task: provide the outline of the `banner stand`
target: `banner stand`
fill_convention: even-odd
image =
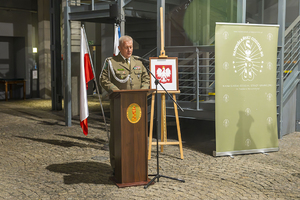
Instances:
[[[262,153],[264,154],[268,152],[275,152],[279,151],[279,147],[275,148],[271,148],[261,149],[242,150],[236,151],[220,152],[213,151],[213,156],[229,156],[238,155],[247,154],[258,153]]]
[[[215,114],[216,140],[216,149],[213,153],[214,156],[231,156],[241,154],[259,153],[274,152],[279,150],[278,141],[277,118],[277,59],[278,25],[238,23],[216,23],[215,40]]]

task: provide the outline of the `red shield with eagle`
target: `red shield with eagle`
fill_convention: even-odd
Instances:
[[[161,82],[159,83],[172,83],[172,65],[155,65],[155,74],[156,78]]]

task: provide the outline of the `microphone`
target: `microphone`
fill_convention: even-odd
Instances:
[[[135,59],[148,63],[151,62],[149,60],[142,58],[138,56],[134,56]]]

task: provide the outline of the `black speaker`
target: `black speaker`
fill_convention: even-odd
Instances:
[[[118,8],[118,4],[111,4],[110,7],[110,17],[115,18],[119,18]]]

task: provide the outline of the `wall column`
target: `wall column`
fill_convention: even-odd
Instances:
[[[237,0],[237,23],[246,23],[246,0]]]
[[[51,98],[51,62],[50,41],[50,15],[49,10],[50,4],[49,0],[38,0],[38,33],[39,39],[38,44],[38,61],[39,67],[38,65],[39,77],[39,90],[40,98],[44,99],[48,99]]]

